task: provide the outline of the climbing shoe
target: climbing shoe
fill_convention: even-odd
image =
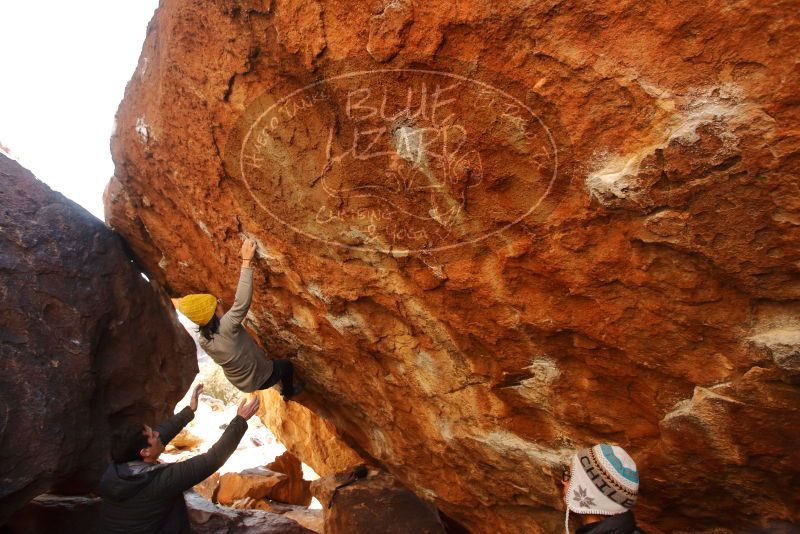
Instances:
[[[291,392],[287,393],[282,391],[281,394],[284,401],[289,401],[300,393],[304,390],[304,384],[300,383],[294,385]]]

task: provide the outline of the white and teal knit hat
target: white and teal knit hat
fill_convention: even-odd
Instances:
[[[615,515],[625,513],[634,506],[638,494],[639,478],[635,462],[621,447],[604,444],[600,444],[587,449],[579,450],[571,459],[571,475],[567,490],[566,500],[567,508],[567,526],[570,511],[580,514],[605,515]]]

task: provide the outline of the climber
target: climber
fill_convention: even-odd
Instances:
[[[237,409],[237,414],[230,422],[220,438],[207,452],[177,463],[159,463],[158,459],[165,447],[194,416],[202,383],[194,389],[189,406],[152,429],[141,423],[131,423],[113,434],[111,440],[111,456],[113,461],[102,476],[98,492],[103,499],[101,511],[101,533],[189,533],[190,525],[183,493],[216,472],[236,449],[248,426],[246,421],[256,413],[259,407],[259,399],[256,395],[249,403],[244,398]]]
[[[185,296],[178,301],[177,309],[189,319],[199,326],[200,337],[199,344],[223,370],[227,379],[240,390],[247,393],[269,388],[281,381],[281,395],[287,401],[299,393],[303,387],[294,384],[293,373],[293,364],[287,359],[270,359],[253,339],[242,324],[248,312],[252,300],[253,272],[252,263],[256,247],[255,242],[246,238],[241,247],[242,262],[240,275],[233,306],[225,314],[222,305],[222,301],[209,294],[194,294]]]
[[[569,511],[580,514],[581,525],[574,534],[644,534],[636,525],[632,509],[638,494],[639,479],[635,462],[621,447],[600,444],[590,448],[580,450],[571,458],[571,465],[562,466],[563,495],[566,506],[565,529],[569,533]]]

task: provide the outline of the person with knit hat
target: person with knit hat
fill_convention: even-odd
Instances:
[[[294,384],[292,363],[287,359],[270,359],[254,340],[242,325],[251,305],[253,288],[253,270],[252,263],[256,248],[255,241],[246,238],[241,248],[242,265],[234,302],[228,311],[224,312],[221,300],[210,294],[190,294],[178,300],[177,309],[190,320],[199,326],[200,335],[199,342],[202,349],[222,368],[227,379],[240,390],[247,393],[269,388],[280,382],[283,399],[288,400],[300,392],[301,388]]]
[[[632,509],[636,501],[639,485],[639,475],[634,461],[621,447],[605,444],[600,444],[589,448],[580,450],[573,455],[569,466],[564,466],[562,479],[566,508],[565,529],[568,534],[570,512],[580,514],[581,526],[576,530],[576,534],[644,534],[637,528]]]

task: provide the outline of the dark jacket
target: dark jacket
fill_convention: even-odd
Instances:
[[[577,529],[575,534],[646,534],[636,527],[635,518],[631,510],[623,514],[610,516],[602,521],[588,524]]]
[[[171,464],[136,461],[118,464],[111,463],[101,479],[99,493],[103,500],[101,524],[101,532],[137,534],[154,533],[189,533],[189,523],[183,493],[218,470],[235,450],[247,429],[247,422],[237,414],[230,423],[216,444],[207,452],[187,460]],[[154,428],[160,433],[161,443],[168,444],[195,415],[188,407]]]

